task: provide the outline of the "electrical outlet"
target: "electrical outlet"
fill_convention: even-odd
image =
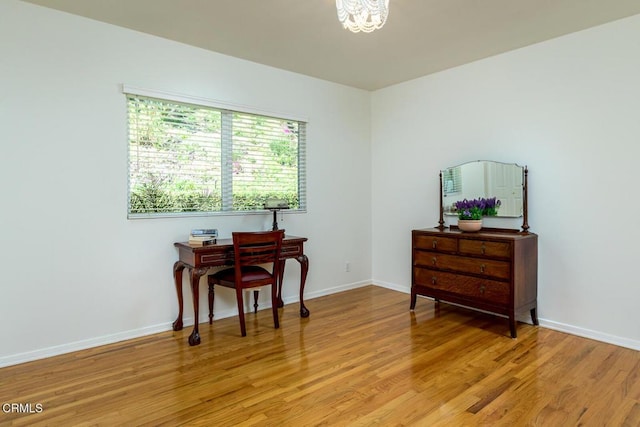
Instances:
[[[351,263],[348,261],[346,261],[345,264],[345,272],[350,272],[351,268]]]

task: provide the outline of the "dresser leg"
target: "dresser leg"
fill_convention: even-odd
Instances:
[[[516,321],[515,316],[510,316],[509,319],[510,333],[512,338],[517,338],[516,323]]]
[[[530,310],[530,311],[532,322],[535,326],[539,325],[539,323],[537,315],[537,308],[535,307]]]
[[[415,308],[417,299],[417,294],[414,292],[411,293],[410,309],[412,312]]]

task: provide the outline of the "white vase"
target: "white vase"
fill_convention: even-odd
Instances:
[[[465,220],[459,219],[458,222],[458,227],[461,231],[470,232],[475,232],[479,231],[482,227],[482,219],[478,220]]]

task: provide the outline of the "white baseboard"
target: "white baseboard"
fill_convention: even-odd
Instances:
[[[337,293],[370,285],[372,284],[372,280],[365,280],[363,281],[355,282],[329,288],[318,291],[309,292],[305,290],[305,301],[323,296],[329,295]],[[285,304],[299,302],[299,298],[297,297],[285,298],[284,300]]]
[[[140,337],[166,331],[172,329],[172,322],[136,329],[102,336],[60,345],[7,356],[0,357],[0,368],[46,358],[77,351]],[[193,319],[191,319],[191,324],[193,324]]]
[[[0,368],[55,356],[72,352],[114,343],[153,334],[172,330],[172,325],[173,321],[160,324],[102,336],[60,345],[44,348],[22,353],[0,357]],[[305,292],[305,301],[315,298],[365,286],[371,284],[370,280],[342,285],[314,292]],[[216,311],[215,318],[220,319],[237,315],[237,310]],[[194,322],[194,317],[185,317],[183,320],[183,328],[193,326]],[[297,296],[283,298],[284,304],[291,304],[300,302]],[[261,307],[263,309],[272,307],[268,302]],[[204,312],[200,322],[208,321]]]
[[[411,290],[410,287],[402,286],[393,283],[382,281],[372,281],[368,282],[371,283],[377,286],[396,291],[401,292],[406,294],[410,294]]]
[[[545,319],[539,318],[539,326],[558,331],[586,338],[635,350],[640,351],[640,341],[634,340],[596,331]],[[391,283],[379,281],[372,281],[373,284],[389,289],[405,293],[410,294],[410,289]],[[526,314],[517,315],[517,320],[525,323],[532,324],[531,318]]]
[[[7,356],[0,357],[0,368],[32,361],[86,349],[114,343],[153,334],[172,330],[172,322],[168,322],[141,328],[70,343]],[[539,319],[540,326],[550,329],[631,349],[640,351],[640,341],[625,338],[544,319]],[[305,301],[320,297],[366,286],[371,284],[410,295],[410,290],[404,286],[382,281],[365,280],[337,286],[319,291],[305,293]],[[216,320],[237,315],[236,310],[228,310],[216,313]],[[296,296],[284,297],[284,304],[298,303],[300,299]],[[184,327],[192,326],[194,322],[193,316],[182,319]],[[530,318],[521,317],[517,320],[530,323]],[[269,303],[262,308],[270,308]]]
[[[640,341],[634,340],[605,333],[562,323],[540,318],[539,320],[540,326],[550,329],[578,336],[627,348],[634,350],[640,351]]]

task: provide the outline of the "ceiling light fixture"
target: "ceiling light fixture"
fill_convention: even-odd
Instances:
[[[345,28],[355,33],[362,32],[368,33],[380,28],[385,24],[388,16],[389,4],[389,0],[336,0],[337,14],[340,21]]]

